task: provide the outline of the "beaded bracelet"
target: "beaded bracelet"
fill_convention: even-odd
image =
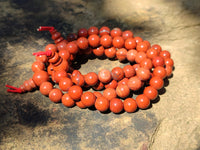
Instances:
[[[138,108],[143,109],[147,109],[152,101],[156,99],[158,95],[158,90],[164,87],[164,79],[170,77],[172,73],[174,63],[169,52],[163,49],[157,44],[151,46],[150,42],[142,39],[141,37],[134,37],[133,33],[129,30],[123,31],[119,28],[115,28],[111,30],[105,26],[99,29],[96,27],[90,27],[88,30],[84,28],[80,29],[77,34],[69,34],[65,40],[54,27],[42,26],[37,31],[48,31],[51,33],[51,37],[55,44],[49,44],[45,47],[45,51],[33,53],[36,57],[36,61],[32,65],[33,77],[26,81],[18,88],[8,85],[6,85],[8,92],[21,93],[27,92],[37,88],[37,86],[42,94],[48,96],[50,100],[56,103],[61,102],[67,107],[72,107],[76,105],[81,108],[85,108],[94,107],[101,112],[105,112],[109,110],[114,113],[119,113],[123,110],[130,113],[135,112]],[[122,68],[116,67],[111,70],[103,69],[96,74],[95,72],[90,72],[85,75],[81,74],[80,71],[73,69],[72,64],[77,55],[81,55],[83,54],[88,55],[92,54],[98,57],[105,56],[110,59],[117,59],[121,62],[127,60],[131,63]],[[137,91],[144,88],[143,94],[139,94],[135,99],[129,97],[131,91]],[[96,91],[92,92],[88,91],[83,92],[83,87],[91,87]],[[58,84],[59,88],[55,88],[54,84]],[[98,91],[105,89],[102,93],[98,92]]]

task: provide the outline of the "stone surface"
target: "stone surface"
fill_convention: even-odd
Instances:
[[[0,149],[85,149],[89,150],[96,149],[122,149],[155,150],[159,149],[168,150],[200,150],[200,95],[200,68],[199,62],[200,58],[199,48],[200,46],[200,2],[196,0],[187,1],[187,0],[168,1],[164,0],[138,1],[140,0],[101,0],[97,1],[87,0],[54,0],[50,1],[30,0],[2,0],[0,3],[0,60],[0,98]],[[35,59],[32,55],[33,52],[44,50],[45,45],[52,42],[48,33],[44,32],[37,32],[36,28],[41,25],[51,25],[56,27],[65,37],[68,33],[77,32],[80,27],[89,28],[91,25],[99,27],[105,25],[111,28],[119,27],[123,30],[129,29],[133,31],[135,36],[139,36],[151,42],[151,44],[160,44],[162,48],[170,51],[175,63],[175,69],[173,73],[173,77],[166,81],[164,90],[160,91],[158,102],[152,104],[152,108],[145,110],[140,110],[133,114],[123,113],[116,115],[112,113],[103,114],[94,110],[74,108],[67,108],[60,104],[54,104],[46,97],[41,95],[39,91],[22,94],[15,94],[6,92],[5,84],[10,84],[14,86],[19,86],[25,79],[29,79],[32,75],[31,66]],[[102,69],[109,69],[118,66],[124,66],[125,64],[105,59],[81,59],[82,66],[76,65],[83,74],[92,71],[97,72]]]

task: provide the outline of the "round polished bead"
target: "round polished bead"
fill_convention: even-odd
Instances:
[[[146,53],[144,52],[138,52],[136,55],[135,60],[137,64],[138,62],[138,64],[142,61],[147,58]]]
[[[134,62],[135,60],[135,59],[137,52],[136,50],[129,50],[127,53],[127,60],[130,62]]]
[[[86,92],[82,94],[81,99],[82,103],[87,107],[90,107],[94,105],[95,103],[96,98],[95,95],[91,92]]]
[[[39,89],[42,94],[47,96],[47,94],[48,96],[50,92],[53,88],[53,87],[52,83],[45,81],[47,82],[44,82],[41,84]]]
[[[116,56],[119,61],[123,61],[126,60],[127,54],[127,50],[125,48],[121,48],[117,50],[116,55]]]
[[[133,38],[134,35],[132,31],[128,30],[127,30],[123,32],[122,35],[123,39],[125,40],[129,38]]]
[[[154,57],[158,56],[159,52],[158,54],[158,51],[152,48],[148,49],[150,50],[147,50],[146,54],[149,59],[153,59]]]
[[[60,102],[63,95],[60,89],[54,88],[56,89],[52,89],[49,94],[49,99],[54,102],[56,103]]]
[[[171,66],[166,65],[165,69],[166,71],[166,76],[169,77],[171,76],[173,70]]]
[[[82,74],[77,74],[76,76],[72,76],[71,80],[72,80],[73,83],[79,86],[83,86],[85,82],[84,77]]]
[[[153,44],[155,45],[152,45],[152,48],[158,51],[159,54],[162,50],[161,46],[157,44]]]
[[[171,56],[170,52],[166,51],[168,50],[164,50],[160,52],[160,56],[164,58],[164,59],[172,57]]]
[[[150,99],[143,94],[140,94],[142,95],[138,95],[136,98],[136,100],[137,106],[141,109],[147,109],[149,107],[150,103]]]
[[[164,82],[162,78],[155,76],[151,78],[149,82],[150,86],[154,87],[157,91],[158,90],[160,89],[164,86]]]
[[[79,49],[76,43],[74,42],[69,42],[66,46],[66,51],[67,49],[70,53],[71,54],[76,54],[77,53]]]
[[[133,67],[135,70],[136,71],[140,68],[140,64],[134,64]]]
[[[134,91],[138,90],[142,87],[142,83],[140,79],[136,76],[135,76],[133,77],[132,77],[129,79],[127,84],[130,89]]]
[[[117,97],[116,90],[113,88],[106,88],[103,92],[103,96],[110,101],[112,99]]]
[[[148,70],[152,69],[153,65],[151,59],[147,58],[143,59],[140,63],[140,67],[147,69],[150,69]]]
[[[122,48],[124,45],[124,39],[120,36],[116,36],[115,38],[114,36],[112,43],[115,48]]]
[[[69,96],[74,100],[76,101],[80,100],[82,93],[83,92],[81,87],[76,85],[74,85],[70,87],[68,91]]]
[[[99,32],[97,27],[93,26],[89,28],[88,31],[88,35],[93,35],[94,34],[98,35]]]
[[[69,42],[73,41],[77,39],[77,34],[73,33],[71,33],[67,35],[67,41]]]
[[[134,38],[137,44],[138,43],[139,43],[143,41],[144,40],[140,37],[134,37]]]
[[[33,79],[34,83],[38,86],[39,86],[44,82],[49,80],[49,76],[47,72],[45,71],[39,71],[35,72],[32,79]]]
[[[164,58],[160,57],[161,56],[157,56],[152,59],[152,63],[154,67],[160,66],[164,66],[165,62]]]
[[[68,91],[69,89],[73,84],[71,80],[72,79],[70,79],[66,77],[62,78],[59,82],[59,86],[62,91]]]
[[[50,51],[48,50],[55,52],[57,52],[58,49],[57,49],[56,45],[52,44],[48,44],[45,48],[45,51]]]
[[[143,94],[151,100],[152,100],[156,99],[158,95],[158,91],[153,87],[151,86],[147,86],[149,87],[145,87]]]
[[[148,80],[151,76],[149,69],[147,69],[140,67],[142,68],[138,68],[138,70],[136,72],[137,75],[140,80],[144,81]]]
[[[159,67],[155,67],[153,71],[153,75],[156,76],[157,76],[163,79],[167,76],[167,73],[164,67],[158,66]]]
[[[101,96],[97,98],[95,102],[95,108],[101,112],[104,112],[108,110],[109,108],[109,104],[110,106],[109,100],[102,96]]]
[[[89,44],[88,39],[84,37],[80,37],[79,39],[78,37],[77,44],[80,49],[87,49]]]
[[[130,93],[130,91],[129,87],[125,84],[119,84],[116,89],[116,92],[119,97],[123,98],[127,97]]]
[[[133,38],[129,38],[125,40],[125,48],[129,50],[131,49],[135,49],[137,44],[136,43],[135,39]]]
[[[69,107],[69,108],[74,106],[75,105],[75,101],[70,97],[68,93],[65,93],[62,97],[61,101],[64,106]]]
[[[45,69],[45,67],[44,63],[43,63],[40,61],[35,61],[32,65],[32,70],[33,72],[40,71]]]
[[[135,70],[131,65],[127,65],[125,66],[124,66],[123,70],[126,78],[129,78],[134,76],[135,74]]]
[[[137,109],[137,105],[136,101],[132,98],[128,98],[124,100],[124,110],[129,113],[135,112]]]
[[[106,48],[111,47],[112,43],[112,37],[109,35],[103,35],[100,39],[100,44]]]
[[[120,113],[123,109],[123,103],[120,99],[116,98],[115,98],[111,100],[110,103],[110,110],[114,113]]]
[[[100,36],[107,35],[111,34],[110,33],[110,28],[109,28],[105,26],[104,26],[100,28],[99,32]]]
[[[79,28],[78,35],[80,37],[87,37],[88,36],[88,32],[86,28],[81,28],[80,30]]]
[[[84,109],[87,107],[81,102],[83,101],[76,101],[75,103],[79,108]]]
[[[105,55],[109,58],[114,58],[116,55],[116,48],[114,47],[109,48],[105,49],[104,54],[105,52]]]
[[[52,74],[54,74],[54,78],[53,82],[58,83],[60,82],[61,78],[66,77],[67,77],[67,72],[63,70],[59,70],[57,71],[56,71]]]
[[[99,80],[104,83],[106,83],[110,82],[112,78],[111,73],[109,70],[103,69],[100,71],[99,70],[98,76]]]
[[[114,67],[116,68],[113,68],[111,72],[112,76],[113,79],[117,81],[119,81],[124,78],[124,73],[123,69],[119,67]]]
[[[146,52],[148,49],[148,47],[146,43],[144,42],[141,42],[137,43],[136,51],[137,50],[139,52]]]
[[[93,93],[96,97],[97,98],[103,96],[100,92],[94,91]]]
[[[110,31],[112,32],[110,33],[112,37],[113,38],[117,36],[121,36],[122,34],[122,32],[120,28],[114,28]]]
[[[98,47],[100,43],[100,39],[98,35],[94,34],[93,34],[89,36],[88,41],[90,46],[94,47]]]
[[[118,84],[116,80],[113,80],[109,82],[110,83],[105,84],[105,88],[114,88],[115,89],[116,88]]]
[[[98,77],[96,73],[92,72],[89,73],[84,76],[84,77],[86,84],[88,84],[90,86],[95,86],[93,85],[97,84],[98,80]]]
[[[36,60],[42,62],[42,63],[46,63],[48,60],[47,56],[45,55],[38,55],[40,56],[35,56]]]
[[[99,57],[102,56],[103,56],[104,52],[104,48],[105,47],[102,46],[98,47],[92,50],[93,54]]]
[[[64,59],[68,61],[70,58],[70,52],[67,50],[60,50],[59,52],[59,56]]]
[[[164,61],[166,66],[170,66],[173,67],[174,65],[174,61],[170,58],[166,58]]]
[[[142,42],[146,43],[146,44],[149,50],[150,47],[151,49],[151,45],[149,41],[145,40]]]
[[[129,79],[128,78],[124,78],[117,83],[119,84],[117,85],[124,84],[128,85],[128,81]]]

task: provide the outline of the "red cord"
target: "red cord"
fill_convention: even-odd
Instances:
[[[45,51],[37,52],[33,53],[33,55],[38,56],[42,55],[51,56],[52,52],[53,51],[47,50],[49,51]]]
[[[21,89],[10,85],[7,85],[5,86],[11,89],[7,89],[7,92],[18,93],[22,93],[22,90]]]
[[[36,30],[39,31],[50,31],[50,32],[54,30],[55,30],[55,28],[50,26],[38,26],[40,27]]]

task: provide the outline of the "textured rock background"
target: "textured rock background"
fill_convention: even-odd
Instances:
[[[0,87],[0,149],[92,149],[112,149],[116,150],[120,149],[157,150],[199,150],[200,148],[200,83],[200,54],[199,50],[200,46],[200,2],[197,0],[179,0],[175,1],[169,0],[153,0],[149,1],[141,0],[101,0],[97,1],[87,0],[53,0],[49,1],[31,0],[0,0],[0,7]],[[48,33],[42,32],[37,32],[36,28],[41,25],[50,25],[54,26],[66,36],[68,33],[75,32],[82,27],[89,28],[91,25],[99,27],[105,25],[111,28],[118,27],[132,30],[136,36],[140,36],[154,44],[160,44],[162,48],[170,51],[175,63],[175,69],[173,73],[173,77],[166,83],[166,87],[160,93],[160,98],[158,102],[153,104],[150,110],[141,110],[132,114],[124,113],[117,115],[112,113],[102,114],[97,111],[87,109],[81,110],[76,107],[70,109],[66,108],[61,104],[53,104],[48,98],[43,96],[37,91],[24,94],[14,94],[6,92],[5,84],[10,84],[18,87],[25,79],[29,79],[32,76],[31,65],[34,60],[32,53],[44,49],[45,45],[52,42]],[[95,70],[96,72],[103,68],[108,68],[125,65],[115,61],[89,59],[87,63],[85,61],[80,70],[84,73]]]

